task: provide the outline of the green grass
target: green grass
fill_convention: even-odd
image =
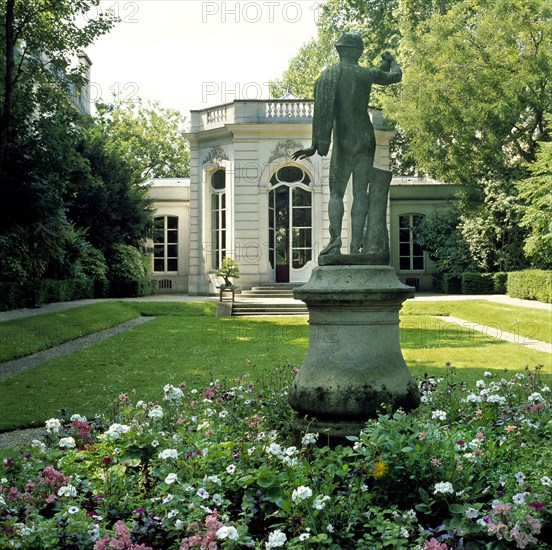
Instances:
[[[192,386],[203,385],[214,379],[231,379],[247,372],[261,376],[266,369],[287,363],[299,367],[304,357],[308,343],[308,323],[305,317],[240,318],[215,318],[213,303],[162,304],[133,302],[131,306],[142,314],[157,315],[156,319],[76,353],[49,362],[0,383],[0,431],[24,426],[41,425],[61,408],[89,416],[106,409],[119,393],[135,390],[140,399],[159,400],[162,386],[168,383],[177,384],[183,381]],[[419,315],[403,315],[401,335],[403,353],[413,375],[441,376],[448,360],[458,368],[462,381],[473,382],[480,378],[483,370],[500,369],[522,370],[526,365],[545,365],[546,376],[550,376],[550,355],[520,346],[497,340],[461,327],[449,325],[418,310]]]
[[[519,336],[521,343],[527,339],[534,339],[552,343],[552,310],[547,310],[514,306],[492,302],[485,300],[467,300],[465,301],[417,301],[405,302],[403,310],[403,315],[446,315],[453,316],[473,322],[488,326],[491,334],[495,334],[500,331],[513,333]]]
[[[39,315],[0,323],[0,362],[32,354],[74,339],[109,328],[139,316],[140,312],[132,304],[120,302],[100,302],[60,312]]]

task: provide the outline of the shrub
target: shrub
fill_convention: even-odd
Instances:
[[[24,285],[12,282],[0,282],[0,311],[3,311],[25,307],[27,305],[28,297],[28,293]]]
[[[492,274],[493,279],[494,291],[497,294],[506,294],[507,288],[507,281],[508,273],[504,272],[498,272]]]
[[[433,275],[433,286],[434,290],[448,294],[461,294],[461,279],[458,277],[449,274],[437,273]]]
[[[536,270],[524,270],[526,271],[512,272],[508,273],[507,284],[507,292],[509,296],[517,298],[538,300],[544,302],[552,302],[552,271]]]
[[[137,297],[151,295],[155,292],[156,286],[156,282],[153,280],[144,278],[142,279],[131,280],[125,279],[117,279],[109,281],[108,292],[109,297],[119,298],[126,297]]]
[[[461,277],[461,288],[462,294],[492,294],[494,291],[494,282],[493,275],[489,273],[463,273]]]
[[[131,281],[144,279],[147,275],[144,262],[144,255],[136,248],[132,246],[121,244],[116,244],[109,259],[109,274],[108,278],[111,280],[127,280]]]

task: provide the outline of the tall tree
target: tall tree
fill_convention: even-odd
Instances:
[[[403,26],[400,52],[404,69],[402,91],[395,97],[389,96],[385,102],[387,111],[406,133],[411,145],[410,150],[420,168],[434,177],[449,182],[462,183],[469,186],[489,178],[510,180],[519,176],[524,164],[534,162],[537,140],[549,140],[550,132],[543,115],[552,108],[552,8],[548,0],[467,0],[456,4],[443,15],[436,13],[415,27]]]
[[[0,5],[0,29],[2,56],[0,56],[0,70],[2,77],[0,81],[0,176],[4,173],[5,154],[12,135],[18,131],[14,126],[13,111],[16,93],[33,97],[42,86],[66,86],[69,81],[76,82],[80,75],[80,68],[72,63],[79,52],[88,46],[99,36],[109,31],[117,19],[112,11],[95,10],[94,16],[90,16],[90,10],[99,6],[101,0],[80,0],[76,2],[69,0],[1,0]],[[30,108],[29,115],[35,110]]]

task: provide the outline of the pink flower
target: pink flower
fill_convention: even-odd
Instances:
[[[445,543],[441,543],[436,539],[433,537],[430,539],[425,541],[424,544],[423,549],[426,550],[448,550],[448,548],[446,544]]]

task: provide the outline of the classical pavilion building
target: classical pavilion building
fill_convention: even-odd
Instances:
[[[308,100],[283,99],[279,100],[243,100],[191,112],[191,128],[187,136],[190,143],[190,178],[151,180],[150,192],[156,211],[152,269],[160,291],[205,295],[215,293],[220,280],[215,274],[225,255],[238,260],[240,271],[239,285],[243,289],[268,283],[306,283],[317,262],[317,256],[329,240],[329,223],[327,209],[329,194],[328,184],[330,156],[322,158],[317,155],[300,161],[292,161],[292,152],[310,146],[312,117],[314,102]],[[413,240],[412,227],[417,221],[435,210],[447,208],[458,187],[433,181],[396,176],[392,180],[387,216],[392,264],[401,280],[421,290],[431,289],[434,264]],[[389,170],[389,143],[394,134],[387,126],[381,110],[370,110],[376,135],[377,147],[374,166]],[[345,215],[343,227],[343,253],[349,249],[351,190],[350,185],[345,200]]]

